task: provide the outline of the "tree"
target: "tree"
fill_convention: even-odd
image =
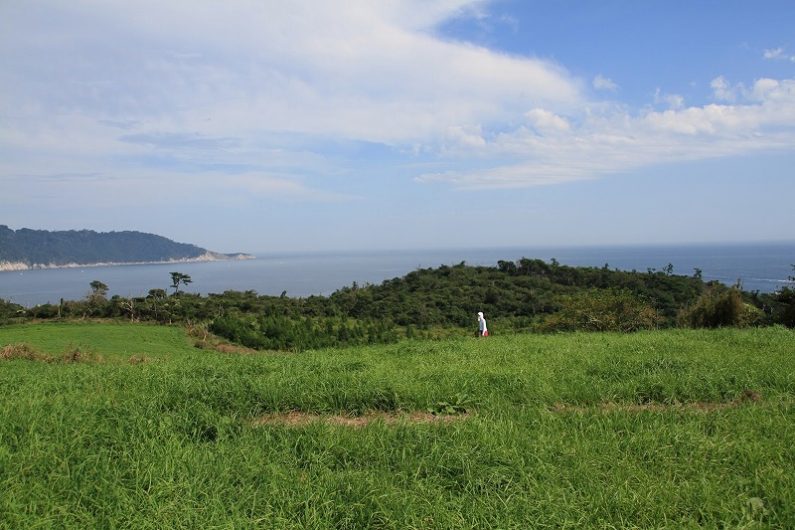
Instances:
[[[128,299],[120,299],[119,303],[122,308],[125,312],[129,313],[131,322],[135,322],[135,300],[133,297]]]
[[[106,305],[107,301],[106,295],[109,289],[107,285],[100,281],[96,280],[90,282],[91,292],[88,294],[87,299],[91,312],[96,316],[101,314],[104,306]]]
[[[784,287],[775,294],[774,313],[774,322],[784,325],[791,328],[795,327],[795,289],[788,287]]]
[[[515,274],[517,269],[515,262],[510,261],[498,260],[498,266],[499,270],[505,273],[510,274]]]
[[[167,292],[163,289],[156,288],[158,289],[150,289],[145,299],[145,305],[153,314],[155,320],[160,322],[160,317],[163,312],[163,308],[167,303]]]
[[[100,281],[96,280],[89,283],[92,290],[91,297],[98,297],[104,299],[109,289],[107,285]]]
[[[160,300],[164,299],[167,295],[166,291],[163,289],[156,288],[158,289],[150,289],[148,292],[147,298],[155,299]]]
[[[179,284],[186,286],[193,281],[190,276],[186,274],[178,272],[170,272],[171,277],[172,281],[172,286],[174,289],[174,295],[178,294],[179,290]]]
[[[781,324],[791,328],[795,328],[795,274],[787,278],[793,284],[790,286],[785,286],[778,290],[773,296],[773,322]],[[795,273],[795,265],[792,265],[793,271]]]

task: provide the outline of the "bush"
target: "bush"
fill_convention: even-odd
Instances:
[[[212,333],[251,348],[260,348],[264,346],[266,341],[260,332],[250,323],[243,319],[230,316],[216,318],[210,325],[209,329]]]
[[[0,325],[10,322],[20,318],[24,317],[25,311],[23,307],[12,302],[0,298]]]
[[[539,331],[545,332],[562,331],[614,331],[629,332],[647,329],[654,329],[658,326],[660,319],[655,309],[637,298],[627,291],[591,291],[584,294],[573,296],[563,301],[562,307],[559,311],[548,316],[535,328]]]
[[[749,316],[742,299],[741,292],[736,288],[726,288],[719,285],[712,285],[691,305],[681,310],[677,318],[679,325],[683,327],[700,328],[711,328],[748,325],[744,318]]]
[[[795,288],[784,287],[774,295],[773,321],[778,324],[782,324],[790,328],[795,327]]]
[[[57,305],[47,303],[45,304],[37,305],[27,311],[28,316],[33,318],[46,319],[51,319],[55,318],[59,316],[59,306]]]

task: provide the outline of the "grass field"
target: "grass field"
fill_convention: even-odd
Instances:
[[[43,358],[0,360],[0,528],[613,528],[794,528],[795,520],[795,333],[782,328],[704,331],[666,331],[629,334],[513,335],[480,340],[467,338],[301,353],[227,354],[195,348],[180,328],[104,323],[53,323],[0,327],[0,346],[24,343]],[[76,359],[67,354],[76,349],[89,354]]]

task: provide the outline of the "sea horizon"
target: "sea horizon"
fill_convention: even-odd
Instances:
[[[109,286],[109,296],[143,296],[152,288],[169,289],[171,271],[178,270],[191,276],[193,281],[185,291],[203,294],[252,290],[262,295],[278,295],[286,291],[288,296],[303,297],[314,295],[326,296],[356,281],[359,285],[374,284],[404,275],[416,269],[458,264],[462,261],[472,266],[496,266],[499,260],[514,261],[522,258],[541,259],[548,262],[555,259],[563,265],[601,267],[606,265],[612,269],[643,272],[661,270],[670,263],[674,274],[690,276],[699,268],[705,281],[716,280],[728,285],[739,282],[745,291],[772,292],[788,284],[795,258],[795,242],[777,242],[763,243],[706,243],[560,246],[511,246],[468,248],[286,251],[269,251],[253,252],[254,260],[142,264],[121,264],[109,266],[89,266],[66,269],[46,269],[0,272],[0,298],[26,306],[83,298],[88,294],[90,281],[99,280]]]
[[[258,257],[280,256],[285,255],[338,254],[354,255],[359,254],[413,252],[481,251],[514,250],[518,249],[543,250],[561,249],[565,250],[584,249],[621,249],[644,248],[727,247],[772,246],[782,246],[795,248],[795,239],[789,240],[773,239],[769,240],[715,241],[645,243],[641,242],[600,244],[596,243],[566,244],[510,245],[464,246],[457,245],[441,247],[399,247],[359,249],[355,248],[335,249],[291,249],[248,251],[240,252]]]

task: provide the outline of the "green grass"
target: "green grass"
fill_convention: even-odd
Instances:
[[[102,356],[102,363],[51,363],[23,360],[0,360],[0,528],[580,528],[783,528],[795,526],[795,333],[784,329],[650,332],[629,335],[609,334],[526,335],[457,339],[290,354],[232,355],[194,349],[179,328],[109,324],[41,324],[0,328],[0,345],[24,342],[41,352],[57,354],[74,345]],[[468,411],[459,421],[431,423],[373,421],[360,429],[318,422],[297,426],[255,423],[264,414],[294,410],[322,414],[441,410],[443,402]],[[153,359],[135,366],[125,361],[133,354]],[[747,389],[762,397],[756,402],[741,399]]]
[[[144,324],[132,325],[121,323],[71,322],[53,322],[51,323],[27,324],[0,327],[0,345],[12,343],[26,343],[36,348],[40,353],[57,356],[76,348],[84,351],[94,353],[109,361],[127,360],[134,355],[159,359],[170,358],[188,353],[194,353],[194,349],[182,328]]]

